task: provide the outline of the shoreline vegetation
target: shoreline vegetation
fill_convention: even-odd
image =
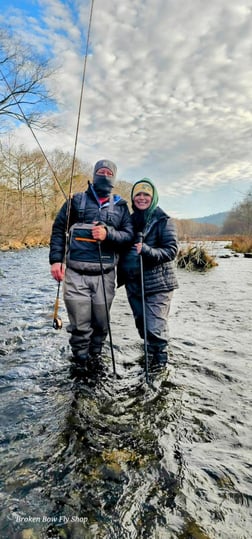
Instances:
[[[0,182],[0,252],[45,247],[49,246],[52,225],[56,215],[62,205],[62,193],[60,188],[50,176],[44,162],[33,152],[24,154],[24,149],[20,148],[18,155],[16,156],[18,164],[16,177],[12,179],[13,169],[7,170]],[[215,258],[208,253],[209,243],[221,241],[227,243],[225,247],[236,253],[244,253],[249,257],[252,253],[252,194],[250,191],[245,197],[243,202],[234,208],[221,226],[204,222],[195,222],[195,220],[173,218],[181,245],[176,261],[178,266],[191,270],[195,269],[201,271],[216,266]],[[72,161],[69,154],[55,151],[51,157],[57,171],[60,184],[64,193],[69,193],[69,178]],[[76,173],[74,177],[74,192],[85,191],[92,180],[91,165],[78,161],[76,165]],[[122,196],[128,203],[130,208],[132,184],[123,180],[116,182],[116,192]],[[28,166],[29,176],[25,176],[23,159]],[[9,153],[2,161],[2,167],[7,166]]]
[[[188,238],[179,240],[186,245],[180,248],[176,261],[178,267],[190,271],[206,271],[218,265],[216,258],[208,253],[208,243],[211,242],[226,241],[227,243],[224,248],[230,250],[234,253],[244,254],[245,257],[252,258],[252,238],[244,236],[237,236],[232,238],[220,237],[216,237],[194,238],[190,240]],[[50,235],[37,235],[32,237],[28,237],[24,240],[15,239],[11,239],[6,242],[0,243],[0,252],[13,251],[25,249],[49,247]],[[229,253],[223,258],[230,258]]]
[[[189,244],[185,249],[181,249],[178,254],[177,259],[177,264],[179,268],[183,269],[187,269],[188,271],[192,271],[196,270],[200,271],[204,271],[208,270],[213,267],[218,266],[214,256],[210,255],[207,251],[206,247],[202,243],[198,245],[193,245]]]
[[[11,251],[15,251],[25,249],[37,248],[48,247],[49,245],[49,239],[47,238],[31,238],[24,241],[15,239],[7,241],[7,242],[0,243],[0,251],[2,252]]]

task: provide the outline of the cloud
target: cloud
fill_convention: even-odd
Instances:
[[[121,178],[130,180],[147,175],[153,178],[165,196],[176,197],[179,192],[183,194],[233,182],[238,183],[241,178],[249,182],[252,175],[252,166],[250,161],[252,126],[252,99],[251,76],[252,36],[251,32],[252,18],[250,2],[246,0],[212,0],[209,4],[198,0],[189,3],[171,0],[124,0],[123,4],[117,0],[96,0],[93,13],[90,49],[87,63],[78,144],[78,155],[91,163],[102,156],[107,156],[118,162]],[[85,2],[64,3],[58,0],[44,0],[38,3],[39,10],[33,17],[24,10],[10,10],[10,23],[23,30],[22,37],[28,39],[38,50],[51,51],[52,59],[57,69],[55,78],[49,82],[58,102],[57,120],[59,127],[57,134],[41,134],[43,142],[47,148],[58,147],[69,151],[73,149],[80,95],[83,64],[90,4]]]

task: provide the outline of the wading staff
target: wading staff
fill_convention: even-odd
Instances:
[[[57,293],[54,307],[53,322],[53,328],[57,330],[60,329],[62,329],[62,322],[61,318],[58,317],[59,299],[60,287],[61,282],[59,280],[58,284]]]
[[[142,305],[143,317],[143,321],[144,343],[144,349],[145,361],[145,365],[146,383],[149,384],[148,362],[147,340],[147,334],[146,317],[145,300],[144,285],[144,281],[143,262],[142,255],[140,252],[140,269],[141,287]],[[143,243],[143,233],[139,231],[137,238],[137,243]]]
[[[102,261],[101,242],[97,240],[98,247],[99,259],[101,272],[103,289],[106,314],[108,329],[110,343],[112,362],[113,366],[113,370],[114,376],[116,373],[115,362],[113,346],[111,329],[109,317],[109,313],[107,299],[106,291],[105,286],[105,282],[103,266]]]

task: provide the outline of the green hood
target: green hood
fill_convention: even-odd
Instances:
[[[157,206],[158,202],[158,193],[156,188],[152,181],[148,178],[145,177],[140,180],[137,181],[133,186],[131,192],[131,198],[133,211],[135,208],[132,195],[133,195],[133,191],[135,187],[138,183],[143,183],[141,182],[147,183],[150,185],[153,191],[153,196],[152,201],[150,207],[146,210],[148,217],[149,217]]]

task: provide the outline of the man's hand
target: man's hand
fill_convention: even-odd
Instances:
[[[99,241],[103,241],[105,240],[107,235],[107,231],[104,225],[98,223],[94,223],[94,227],[92,229],[92,236],[95,240]]]
[[[65,272],[65,268],[63,264],[61,263],[55,263],[51,265],[51,274],[54,279],[59,282],[63,280],[64,278]]]

